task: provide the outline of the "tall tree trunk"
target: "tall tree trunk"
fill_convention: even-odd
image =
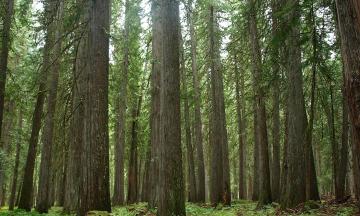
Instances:
[[[337,180],[338,183],[336,188],[335,189],[335,195],[337,200],[342,200],[346,195],[346,179],[348,167],[348,158],[349,152],[348,148],[349,142],[349,122],[348,115],[349,117],[348,109],[348,105],[346,100],[346,96],[345,87],[344,85],[342,92],[343,93],[342,108],[343,111],[342,116],[342,140],[340,150],[339,161],[338,165]]]
[[[316,173],[312,142],[314,122],[315,111],[316,107],[316,78],[317,64],[318,56],[317,51],[318,53],[317,46],[317,34],[316,29],[315,16],[314,12],[313,5],[311,11],[313,30],[312,40],[313,50],[313,55],[314,61],[312,64],[312,76],[310,110],[310,117],[309,122],[307,126],[306,137],[305,136],[306,148],[305,156],[306,158],[306,200],[320,200],[319,192],[318,189]],[[305,113],[304,118],[307,123],[307,117]]]
[[[270,174],[269,159],[268,142],[266,120],[266,111],[264,97],[264,92],[261,85],[262,81],[262,71],[261,52],[259,44],[256,15],[256,10],[255,6],[256,0],[249,0],[250,6],[249,22],[251,50],[252,60],[252,65],[254,85],[254,89],[256,101],[256,109],[257,117],[256,119],[258,123],[256,129],[258,135],[259,149],[259,200],[258,207],[261,207],[267,204],[271,203],[272,199],[271,197]]]
[[[352,156],[352,162],[353,168],[352,173],[353,171],[353,176],[354,186],[355,198],[359,200],[360,198],[360,185],[358,181],[358,180],[360,177],[360,170],[355,168],[359,166],[358,158],[359,157],[355,155],[358,153],[359,150],[355,144],[354,146],[355,140],[356,142],[354,134],[355,132],[353,127],[352,127],[350,133],[351,131],[351,138]]]
[[[286,2],[290,9],[286,17],[288,21],[286,27],[289,33],[285,43],[288,51],[287,56],[287,62],[288,90],[287,104],[288,108],[288,130],[287,153],[286,157],[287,161],[287,175],[285,189],[285,193],[281,203],[281,208],[291,208],[296,206],[306,200],[305,173],[304,171],[306,167],[305,160],[305,144],[306,122],[304,116],[306,115],[303,89],[303,85],[301,63],[300,30],[299,31],[300,21],[300,11],[299,0],[291,0]]]
[[[273,123],[272,134],[273,138],[272,143],[272,160],[271,171],[272,169],[271,176],[271,184],[272,198],[274,201],[278,201],[280,197],[280,136],[280,76],[281,70],[280,72],[279,52],[279,48],[276,43],[272,48],[272,62],[273,84]],[[279,32],[279,23],[280,21],[278,16],[277,18],[277,14],[279,10],[279,0],[273,0],[271,5],[272,9],[272,36],[274,40],[278,36]]]
[[[122,73],[118,99],[116,103],[117,117],[117,121],[115,124],[116,131],[115,136],[116,143],[115,150],[115,173],[113,202],[113,205],[124,205],[124,161],[125,155],[126,117],[128,90],[129,57],[129,48],[130,44],[129,37],[129,28],[131,24],[131,20],[129,20],[130,6],[129,0],[125,0],[125,20],[124,43],[123,58]]]
[[[44,50],[43,57],[43,61],[42,70],[40,74],[39,81],[39,88],[32,120],[32,129],[31,136],[29,142],[29,147],[26,161],[25,166],[25,170],[20,197],[19,205],[18,207],[27,211],[30,211],[32,206],[34,180],[33,180],[38,141],[39,133],[41,126],[41,121],[43,113],[44,104],[46,93],[46,85],[48,74],[48,72],[52,66],[51,57],[52,49],[54,46],[54,22],[53,18],[56,11],[56,3],[49,0],[45,2],[45,16],[44,27],[46,27],[46,33]]]
[[[151,154],[151,146],[150,143],[147,147],[146,158],[144,168],[144,175],[141,190],[141,202],[146,202],[148,201],[150,196],[149,191],[150,181],[150,177],[151,173],[150,172]]]
[[[175,0],[160,0],[160,17],[161,21],[160,25],[162,30],[161,41],[162,39],[162,49],[160,61],[161,67],[160,104],[160,158],[159,193],[158,216],[165,216],[172,215],[185,216],[185,204],[182,160],[181,137],[180,88],[179,53],[180,55],[179,42],[180,41],[179,34],[180,27],[179,8],[179,2]]]
[[[187,155],[188,167],[187,166],[188,173],[187,178],[188,176],[188,201],[191,202],[196,202],[197,200],[197,188],[195,174],[195,165],[194,160],[192,139],[190,117],[190,111],[189,102],[188,100],[189,94],[187,90],[188,89],[186,77],[185,58],[184,54],[182,38],[181,41],[180,46],[181,52],[180,50],[181,60],[181,76],[182,80],[183,102],[184,110],[185,132],[185,139]],[[180,35],[181,37],[181,32]]]
[[[17,143],[16,146],[15,165],[14,165],[11,190],[9,201],[9,209],[11,212],[14,208],[15,204],[16,192],[18,180],[18,174],[20,159],[21,144],[22,138],[22,132],[23,126],[22,128],[23,122],[23,112],[21,108],[19,108],[19,114],[18,127],[17,129],[19,134],[18,135]]]
[[[240,78],[240,74],[238,66],[238,60],[236,55],[236,53],[234,57],[235,69],[235,80],[236,102],[236,107],[237,117],[238,131],[239,153],[238,151],[239,157],[239,199],[246,199],[247,195],[246,190],[246,162],[245,158],[246,152],[245,153],[246,149],[245,147],[246,143],[245,135],[246,133],[244,125],[245,118],[243,116],[244,104],[244,95],[241,95],[242,92],[241,87]]]
[[[332,151],[333,181],[333,185],[332,189],[337,189],[341,186],[339,186],[338,177],[339,173],[338,164],[340,162],[339,157],[339,146],[338,142],[336,138],[335,117],[334,104],[334,99],[333,95],[334,93],[333,88],[331,83],[329,83],[330,103],[329,105],[327,102],[327,98],[323,99],[323,107],[325,111],[327,118],[328,127],[330,136],[330,139]]]
[[[41,154],[41,158],[39,178],[39,186],[37,195],[37,203],[36,210],[40,213],[47,213],[49,208],[51,207],[50,189],[52,184],[51,178],[53,173],[52,172],[53,168],[52,163],[53,144],[54,138],[54,132],[55,118],[57,98],[57,91],[58,85],[61,56],[61,27],[62,25],[63,3],[59,1],[55,1],[51,7],[55,7],[53,14],[54,19],[51,25],[50,29],[52,36],[56,41],[53,53],[51,55],[51,59],[52,65],[51,69],[49,73],[48,88],[49,89],[47,99],[47,115],[45,121],[43,136],[43,144]]]
[[[222,202],[225,205],[231,205],[230,173],[228,151],[228,146],[225,111],[223,77],[220,56],[219,38],[216,37],[218,25],[216,17],[216,13],[213,5],[210,5],[210,18],[209,27],[210,49],[209,48],[211,75],[212,107],[212,162],[211,186],[210,195],[210,200],[213,205],[216,205]]]
[[[88,211],[95,210],[111,212],[111,207],[109,181],[109,148],[108,125],[108,90],[109,82],[108,78],[109,66],[109,36],[108,34],[110,26],[110,0],[87,0],[84,5],[83,18],[87,19],[89,23],[85,27],[85,32],[80,42],[78,59],[84,60],[84,70],[87,81],[83,83],[85,91],[84,104],[84,129],[82,146],[81,165],[82,165],[80,173],[81,178],[79,215],[86,215]]]
[[[127,203],[130,204],[136,203],[138,200],[138,193],[139,195],[138,188],[138,177],[140,172],[138,172],[138,131],[138,124],[142,103],[142,94],[140,94],[139,99],[137,105],[134,105],[132,112],[132,117],[131,136],[130,157],[129,163],[128,176],[128,190]]]
[[[11,27],[13,18],[14,8],[14,0],[4,0],[2,4],[0,6],[4,8],[3,19],[3,27],[1,37],[2,44],[1,42],[0,57],[0,128],[2,128],[3,118],[4,112],[5,96],[6,78],[8,67],[8,60],[9,52],[11,45]],[[1,137],[1,129],[0,131],[0,139]]]
[[[10,100],[5,103],[5,107],[4,114],[6,114],[4,119],[4,123],[1,128],[2,132],[2,136],[0,139],[1,152],[0,153],[5,156],[10,155],[11,146],[12,140],[12,132],[14,124],[14,118],[15,114],[14,111],[16,107],[14,101]],[[5,206],[7,195],[7,177],[8,169],[7,167],[3,167],[0,171],[0,207]],[[1,163],[2,163],[6,164],[10,162],[8,157],[1,157]]]
[[[360,121],[360,107],[359,103],[360,93],[360,84],[359,80],[360,74],[359,70],[360,66],[360,5],[358,1],[354,0],[343,0],[345,1],[336,0],[338,19],[340,34],[342,55],[344,63],[345,73],[345,90],[347,97],[349,116],[353,129],[353,146],[355,163],[353,168],[356,174],[360,172]],[[358,174],[354,182],[358,184],[357,196],[360,197],[360,186],[358,182],[360,182]]]
[[[194,19],[193,5],[192,7],[193,1],[189,0],[187,8],[188,9],[187,14],[187,18],[190,32],[191,50],[192,76],[193,80],[194,96],[194,103],[195,109],[194,107],[195,125],[195,143],[197,156],[196,154],[197,178],[197,202],[205,202],[205,176],[203,142],[202,124],[201,107],[201,99],[200,78],[198,73],[197,54],[197,47],[196,34],[194,24]]]
[[[285,114],[284,128],[285,127],[284,137],[283,152],[282,167],[280,179],[280,203],[283,203],[286,196],[286,187],[288,175],[288,131],[289,133],[288,122],[289,119],[288,114],[288,107],[286,107]]]
[[[258,117],[256,105],[255,93],[254,91],[253,108],[253,127],[254,139],[253,158],[253,171],[252,194],[252,198],[250,198],[254,201],[258,201],[259,197],[259,162],[260,164],[259,155],[259,139],[257,131],[258,131]]]
[[[152,34],[153,38],[152,43],[152,59],[151,86],[151,103],[150,126],[150,136],[151,152],[150,167],[151,173],[149,181],[149,188],[148,207],[152,209],[156,207],[158,203],[159,199],[159,180],[160,146],[160,100],[161,76],[160,72],[161,68],[161,64],[160,62],[162,54],[162,29],[160,13],[160,0],[152,0],[152,7],[151,11],[152,19]]]
[[[81,165],[80,155],[82,154],[81,149],[83,139],[82,136],[84,126],[83,122],[84,116],[84,106],[82,98],[84,97],[84,91],[83,84],[85,76],[85,72],[80,70],[80,68],[83,68],[83,64],[81,60],[77,59],[74,63],[73,78],[74,82],[72,87],[71,104],[71,110],[72,116],[67,134],[69,145],[68,150],[66,154],[66,167],[64,189],[64,203],[63,205],[65,213],[70,213],[74,212],[78,209],[80,198],[80,176],[79,176]],[[77,52],[81,51],[78,48],[79,44],[75,46]]]

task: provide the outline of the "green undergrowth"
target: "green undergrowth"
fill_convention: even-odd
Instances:
[[[208,205],[199,205],[187,203],[186,208],[187,216],[249,216],[294,215],[309,216],[314,215],[314,216],[318,215],[323,216],[327,215],[342,216],[349,216],[356,215],[356,208],[351,205],[332,205],[320,204],[314,209],[306,204],[299,209],[291,210],[288,212],[281,212],[279,209],[277,204],[270,205],[265,207],[261,210],[256,210],[256,203],[249,201],[236,201],[229,207],[218,206],[216,209]],[[113,207],[113,212],[109,214],[98,212],[91,212],[91,216],[156,216],[156,210],[148,210],[145,203],[138,204],[124,207]],[[5,208],[0,210],[0,216],[70,216],[68,215],[62,214],[62,208],[53,207],[48,214],[40,214],[34,211],[30,212],[26,212],[19,210],[9,211]]]

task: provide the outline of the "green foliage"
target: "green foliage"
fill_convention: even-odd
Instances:
[[[312,208],[307,208],[301,213],[293,214],[295,213],[290,213],[280,212],[277,205],[266,206],[261,210],[256,210],[256,203],[249,201],[238,201],[233,203],[231,207],[218,207],[215,209],[207,205],[201,206],[194,204],[187,203],[186,208],[187,216],[247,216],[282,215],[297,215],[308,216],[325,215],[348,216],[355,215],[356,209],[352,207],[334,206],[328,206],[326,210],[319,208],[314,209]],[[122,207],[113,208],[110,215],[115,216],[137,216],[141,215],[146,216],[155,216],[156,212],[147,210],[146,203],[139,203],[139,204]],[[48,214],[39,214],[33,211],[31,213],[19,210],[16,210],[12,212],[5,210],[0,210],[0,216],[70,216],[62,214],[62,208],[52,208]],[[109,213],[99,212],[92,212],[94,216],[107,216]]]

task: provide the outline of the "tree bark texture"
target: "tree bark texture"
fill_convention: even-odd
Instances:
[[[14,0],[4,0],[0,5],[0,7],[4,7],[3,15],[2,20],[3,18],[3,27],[1,37],[0,61],[0,128],[2,128],[3,118],[4,113],[5,95],[5,91],[6,81],[8,66],[8,60],[9,52],[11,45],[11,27],[13,18],[14,8]],[[0,131],[0,139],[1,137],[1,129]]]
[[[210,199],[213,206],[223,202],[224,205],[231,205],[230,175],[228,146],[225,111],[224,94],[223,77],[221,65],[219,45],[219,38],[217,38],[217,33],[218,27],[215,10],[213,5],[210,5],[210,17],[209,28],[210,50],[209,50],[211,74],[211,98],[212,108],[211,112],[212,116],[212,140],[211,138],[212,146],[211,168],[212,166],[211,176]]]
[[[342,54],[345,72],[345,89],[347,97],[349,117],[353,130],[353,141],[354,159],[355,161],[353,169],[358,173],[360,172],[360,107],[359,101],[360,95],[360,22],[360,3],[355,0],[343,0],[345,1],[336,0],[338,19],[340,33]],[[360,187],[358,186],[357,195],[359,198],[360,192]],[[360,179],[356,178],[355,182],[359,185]]]
[[[110,26],[110,0],[86,0],[82,15],[88,23],[84,28],[84,34],[80,42],[77,60],[82,61],[84,68],[76,68],[84,73],[86,80],[83,84],[84,92],[84,97],[83,101],[84,109],[84,124],[81,151],[81,165],[80,174],[81,178],[80,189],[80,201],[78,214],[82,216],[93,210],[111,212],[109,177],[109,146],[108,123],[108,89],[109,83],[108,79],[109,69],[109,36],[108,34]]]
[[[257,118],[257,127],[256,129],[258,138],[259,150],[259,200],[258,207],[269,204],[272,200],[271,196],[270,169],[269,159],[268,142],[266,120],[266,111],[264,97],[264,91],[262,85],[261,87],[263,73],[262,71],[261,52],[259,44],[257,24],[256,15],[256,10],[255,6],[256,0],[249,0],[250,6],[249,22],[252,63],[253,76],[256,108]]]
[[[181,137],[181,124],[180,101],[180,56],[179,41],[180,43],[179,32],[180,25],[179,10],[179,2],[175,0],[160,0],[160,16],[161,22],[160,24],[162,32],[161,39],[161,53],[160,64],[161,68],[160,100],[160,146],[159,191],[158,216],[165,216],[172,215],[185,216],[185,204],[182,160]]]
[[[56,13],[56,2],[50,0],[45,2],[45,21],[44,26],[46,29],[45,43],[44,48],[43,59],[43,63],[39,79],[39,88],[33,114],[32,123],[32,130],[29,142],[29,145],[27,157],[25,165],[25,171],[21,191],[19,203],[19,208],[30,212],[32,206],[34,178],[34,172],[38,141],[39,134],[41,126],[41,122],[43,113],[44,104],[46,93],[46,84],[49,71],[52,66],[52,50],[54,46],[54,22],[53,18]]]
[[[300,31],[299,29],[300,15],[299,0],[293,0],[286,2],[290,9],[286,17],[288,21],[286,28],[290,31],[285,43],[288,51],[286,54],[287,56],[287,62],[288,90],[287,100],[288,118],[288,134],[286,158],[287,162],[287,177],[285,183],[285,193],[281,203],[281,208],[291,208],[296,206],[306,200],[306,188],[305,183],[306,179],[304,171],[306,167],[305,160],[305,142],[306,122],[304,116],[306,115],[303,89],[303,85],[301,63]]]
[[[52,66],[49,72],[48,78],[48,82],[47,109],[47,114],[45,118],[44,130],[43,135],[43,144],[41,154],[41,159],[39,175],[39,186],[37,196],[37,201],[36,210],[40,213],[47,213],[49,208],[51,207],[50,189],[52,184],[51,180],[53,167],[51,161],[52,163],[52,155],[53,150],[55,117],[56,110],[57,96],[57,91],[58,85],[61,55],[61,40],[60,40],[62,32],[61,33],[62,25],[63,3],[59,1],[54,1],[50,7],[54,7],[53,12],[53,19],[51,29],[51,33],[54,40],[54,49],[51,55]]]
[[[194,9],[192,5],[194,1],[190,0],[188,2],[187,20],[189,27],[190,32],[191,48],[191,57],[192,73],[194,93],[194,102],[195,102],[194,106],[195,126],[195,135],[194,133],[195,139],[196,154],[197,180],[197,202],[205,202],[205,174],[203,142],[202,122],[201,109],[201,93],[198,69],[197,56],[197,47],[196,34],[194,24],[195,15],[193,11]]]

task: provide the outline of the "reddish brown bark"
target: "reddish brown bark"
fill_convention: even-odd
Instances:
[[[21,132],[23,128],[22,129],[23,121],[23,112],[20,108],[19,110],[18,131],[20,131],[20,133],[18,136],[18,138],[16,146],[15,165],[14,165],[11,190],[9,200],[9,209],[11,212],[14,208],[15,204],[16,192],[18,182],[18,175],[20,160],[21,143],[22,139],[21,138],[22,136]]]
[[[0,7],[4,7],[3,16],[3,25],[1,37],[0,61],[0,128],[2,128],[3,118],[4,112],[5,96],[6,76],[8,68],[8,60],[9,52],[11,45],[11,29],[14,6],[14,0],[5,0],[1,3]],[[0,138],[1,136],[1,129],[0,131]]]
[[[212,166],[211,175],[210,200],[213,206],[222,203],[225,205],[231,205],[230,173],[228,151],[228,146],[225,111],[223,77],[220,56],[219,38],[216,37],[218,29],[218,25],[216,17],[216,12],[213,5],[210,5],[210,16],[209,29],[210,49],[209,49],[211,76],[211,98],[212,108],[211,113],[212,117],[211,124],[211,135],[212,149],[211,168]]]
[[[355,0],[337,0],[336,3],[337,7],[338,21],[340,33],[342,54],[345,72],[345,88],[347,96],[350,119],[353,128],[353,132],[354,142],[353,140],[354,158],[355,161],[353,169],[360,170],[360,103],[359,105],[360,97],[360,3]],[[360,182],[360,179],[355,179],[355,183]],[[359,196],[359,190],[357,190],[357,196]]]
[[[43,63],[39,79],[39,83],[40,81],[32,122],[32,129],[31,136],[29,142],[29,147],[25,167],[25,171],[21,191],[19,205],[18,207],[27,211],[30,211],[32,207],[33,192],[34,182],[34,172],[37,149],[38,142],[38,138],[41,126],[41,122],[46,92],[46,84],[48,73],[51,67],[51,50],[54,44],[53,30],[52,26],[53,22],[53,15],[56,13],[55,2],[50,0],[45,3],[46,19],[44,26],[47,32],[45,42],[43,57]]]
[[[51,55],[52,66],[49,74],[48,83],[47,108],[47,115],[45,119],[44,129],[43,136],[43,144],[41,154],[41,159],[39,175],[39,184],[37,196],[37,201],[36,210],[40,213],[47,213],[52,204],[51,201],[51,195],[50,190],[52,183],[51,179],[53,172],[52,160],[53,150],[55,119],[56,108],[57,98],[57,92],[59,76],[61,55],[61,37],[62,21],[61,21],[63,12],[62,3],[58,5],[59,1],[55,1],[55,7],[58,7],[54,11],[55,14],[53,14],[54,19],[51,28],[51,33],[54,40],[55,41],[54,48]]]
[[[162,50],[162,29],[160,15],[160,0],[152,0],[152,33],[153,37],[152,44],[152,59],[151,86],[151,103],[150,126],[150,143],[151,147],[150,152],[151,157],[150,162],[150,170],[151,174],[149,179],[148,194],[149,192],[148,203],[148,208],[156,208],[159,198],[159,188],[158,184],[159,178],[158,179],[159,174],[160,138],[160,98],[161,76],[160,72],[161,68],[160,60],[162,55],[161,48]]]
[[[195,105],[194,109],[195,121],[195,137],[196,155],[197,177],[197,183],[198,183],[196,187],[197,191],[197,202],[205,202],[205,175],[203,145],[202,119],[201,114],[201,93],[199,76],[198,72],[197,55],[197,47],[196,34],[194,24],[195,15],[193,11],[194,9],[192,5],[194,1],[189,0],[187,8],[187,15],[188,23],[190,31],[191,49],[192,68],[194,95],[194,101]]]
[[[250,9],[249,20],[250,37],[251,45],[252,67],[254,92],[255,92],[255,98],[257,118],[256,117],[257,124],[256,131],[258,136],[259,154],[259,197],[258,208],[268,204],[272,201],[271,193],[270,178],[269,156],[268,145],[268,140],[266,120],[266,112],[264,95],[264,91],[262,86],[263,74],[261,58],[262,54],[261,53],[259,42],[257,25],[255,0],[249,0],[249,5]]]
[[[86,79],[83,86],[85,90],[83,99],[84,109],[84,128],[82,136],[81,167],[80,201],[78,213],[81,216],[85,215],[90,211],[94,210],[111,212],[109,180],[109,145],[108,122],[108,90],[109,82],[108,78],[109,70],[109,36],[108,34],[110,26],[110,0],[86,0],[84,3],[84,9],[81,15],[83,19],[89,22],[84,28],[84,34],[80,42],[78,60],[83,61],[84,67],[78,69],[85,74]]]
[[[286,28],[289,32],[285,42],[285,44],[287,51],[286,55],[287,59],[286,65],[288,84],[287,106],[288,112],[288,126],[287,149],[285,155],[287,162],[287,172],[283,197],[281,200],[281,208],[291,208],[296,206],[306,200],[306,179],[304,170],[306,169],[305,158],[305,151],[306,147],[305,143],[306,123],[304,116],[306,115],[303,88],[303,79],[301,62],[300,25],[300,9],[299,0],[290,0],[285,2],[288,9],[289,8],[286,18],[287,19]]]
[[[160,0],[160,16],[161,22],[160,24],[162,32],[161,39],[162,42],[160,63],[161,67],[160,104],[160,148],[159,191],[158,216],[168,216],[170,215],[185,216],[185,204],[182,160],[181,137],[180,85],[180,65],[179,32],[180,28],[179,3],[177,0]]]

